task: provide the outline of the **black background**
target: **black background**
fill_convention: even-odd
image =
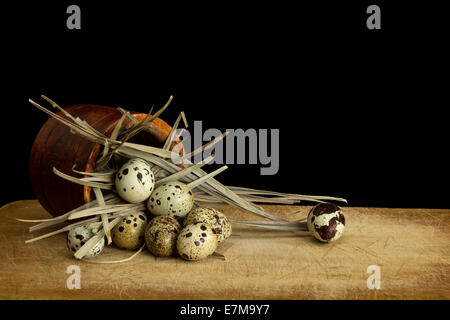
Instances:
[[[445,112],[448,107],[448,38],[444,8],[432,2],[389,1],[351,2],[340,1],[290,2],[225,1],[153,2],[124,1],[116,3],[97,1],[60,1],[53,3],[43,1],[38,3],[15,3],[2,8],[3,89],[2,94],[2,183],[1,204],[16,200],[34,198],[28,175],[28,160],[32,142],[47,116],[27,103],[28,97],[38,101],[42,93],[64,106],[76,103],[100,104],[147,112],[151,105],[160,106],[173,94],[174,102],[161,118],[172,124],[180,110],[185,111],[189,122],[202,119],[204,128],[269,128],[280,128],[280,169],[276,176],[259,176],[259,165],[232,165],[218,179],[227,184],[296,193],[344,196],[352,206],[448,208],[448,120]],[[381,6],[382,30],[368,30],[366,9],[371,3]],[[81,6],[81,30],[68,30],[66,9],[71,3]]]
[[[186,307],[188,303],[192,306],[200,307],[213,307],[217,310],[222,308],[222,313],[215,312],[211,319],[277,319],[281,316],[296,315],[306,318],[317,315],[317,310],[321,310],[321,314],[327,315],[332,314],[339,318],[340,314],[347,319],[361,319],[362,316],[369,315],[374,319],[382,318],[388,313],[396,318],[410,318],[426,310],[431,316],[438,315],[448,307],[448,301],[424,301],[374,300],[370,301],[352,300],[345,301],[339,300],[304,300],[300,301],[284,300],[254,300],[250,301],[240,300],[191,300],[187,301],[179,300],[152,300],[148,301],[138,300],[102,301],[73,300],[69,301],[41,300],[24,300],[22,301],[0,301],[0,305],[4,311],[6,306],[19,315],[28,315],[30,309],[37,313],[48,313],[47,317],[51,319],[59,319],[60,315],[56,312],[49,312],[49,310],[64,310],[73,308],[95,310],[102,308],[102,314],[115,318],[129,317],[129,310],[150,310],[154,313],[162,314],[169,319],[208,319],[207,315],[180,315],[181,308]],[[266,315],[224,315],[224,305],[239,305],[243,307],[248,304],[261,305],[269,305],[269,309]],[[263,313],[267,307],[262,307]],[[342,309],[342,312],[335,312]],[[230,307],[232,311],[234,307]]]

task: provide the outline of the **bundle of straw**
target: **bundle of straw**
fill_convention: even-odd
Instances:
[[[232,221],[249,225],[282,228],[286,230],[303,230],[304,226],[300,223],[286,221],[265,211],[258,203],[287,204],[295,204],[304,201],[322,202],[327,201],[339,201],[347,203],[345,199],[335,197],[292,194],[224,185],[213,177],[227,168],[226,166],[208,174],[201,168],[213,159],[213,155],[196,164],[190,163],[189,158],[211,147],[225,137],[226,133],[188,154],[182,157],[183,168],[171,160],[176,158],[170,148],[176,136],[175,132],[181,120],[187,125],[185,114],[181,112],[174,124],[163,147],[159,148],[151,146],[133,143],[129,141],[135,135],[151,126],[154,119],[160,116],[173,100],[173,95],[169,98],[166,104],[152,115],[153,107],[142,121],[138,122],[128,111],[118,108],[122,115],[112,133],[109,137],[97,131],[85,121],[74,117],[49,98],[40,96],[64,115],[56,114],[30,99],[30,103],[37,108],[68,127],[72,133],[92,142],[102,145],[103,149],[100,157],[97,161],[95,170],[91,173],[78,171],[72,167],[73,172],[84,175],[84,178],[78,178],[62,173],[57,168],[53,168],[54,173],[62,178],[75,183],[91,187],[94,192],[96,199],[60,216],[48,219],[34,220],[18,219],[24,222],[38,222],[28,230],[32,232],[57,225],[65,224],[56,230],[26,241],[28,243],[49,237],[82,225],[92,229],[96,234],[75,252],[75,257],[80,259],[106,235],[109,245],[111,241],[111,228],[123,217],[133,212],[146,209],[144,203],[131,204],[124,201],[117,196],[114,189],[114,178],[117,171],[112,164],[114,157],[122,157],[126,159],[137,158],[143,159],[150,163],[155,174],[157,186],[167,181],[178,180],[196,187],[194,191],[194,198],[197,206],[204,204],[228,204],[250,212],[256,215],[273,221],[259,222]],[[132,121],[132,127],[125,129],[122,125],[126,117]],[[77,218],[77,222],[70,221]]]

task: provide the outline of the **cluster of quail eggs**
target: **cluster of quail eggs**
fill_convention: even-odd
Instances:
[[[218,245],[226,240],[231,234],[232,230],[230,222],[224,214],[214,208],[206,207],[200,207],[194,208],[194,198],[192,190],[185,184],[178,181],[168,182],[155,188],[155,177],[151,169],[151,165],[144,160],[136,158],[128,161],[118,170],[115,180],[115,188],[118,195],[127,202],[134,203],[146,202],[149,213],[142,212],[136,212],[125,217],[113,228],[111,234],[113,243],[120,249],[135,250],[145,244],[149,252],[155,256],[162,257],[177,255],[184,259],[193,261],[203,259],[214,253]],[[68,232],[67,246],[72,253],[76,252],[88,239],[94,235],[93,231],[85,226],[79,226]],[[89,258],[99,255],[105,244],[104,238],[84,257]]]

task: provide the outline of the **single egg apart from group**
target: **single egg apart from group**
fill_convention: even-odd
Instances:
[[[123,200],[132,203],[138,203],[146,200],[154,190],[155,178],[150,165],[144,160],[138,158],[134,158],[126,162],[118,171],[116,175],[115,182],[116,191]]]
[[[94,234],[91,229],[90,229],[85,226],[80,226],[73,228],[68,232],[67,241],[67,246],[70,252],[73,254],[85,244]],[[87,258],[91,258],[98,255],[103,249],[105,244],[104,236],[94,247],[92,247],[84,257]]]
[[[341,237],[344,231],[345,225],[345,218],[341,210],[337,205],[330,203],[319,203],[311,209],[309,213],[307,219],[307,225],[308,229],[313,236],[317,239],[323,242],[331,242],[335,241]]]
[[[174,217],[175,219],[179,219],[185,217],[193,207],[194,203],[194,198],[193,193],[189,187],[185,184],[180,182],[175,181],[165,183],[155,189],[150,196],[147,203],[147,207],[150,212],[157,216],[162,216],[162,215]]]

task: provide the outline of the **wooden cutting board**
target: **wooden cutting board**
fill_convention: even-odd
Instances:
[[[30,224],[19,222],[13,218],[45,218],[50,216],[35,200],[25,200],[8,204],[0,209],[0,299],[450,299],[450,210],[365,208],[343,207],[347,223],[344,236],[334,244],[322,244],[304,233],[272,231],[235,225],[233,234],[219,251],[225,255],[226,261],[213,256],[202,261],[190,262],[177,258],[155,258],[145,250],[132,261],[120,264],[93,264],[73,259],[66,248],[65,233],[29,244],[23,243],[34,236],[27,231]],[[264,206],[268,212],[290,220],[297,220],[305,217],[310,207],[306,206]],[[133,253],[107,246],[97,260],[109,260],[128,257]],[[70,274],[66,271],[71,264],[79,267],[81,289],[68,289],[66,283]],[[258,220],[254,215],[224,205],[221,209],[226,215],[235,219]],[[367,272],[370,265],[379,267],[380,289],[368,289],[367,278],[376,276]]]

